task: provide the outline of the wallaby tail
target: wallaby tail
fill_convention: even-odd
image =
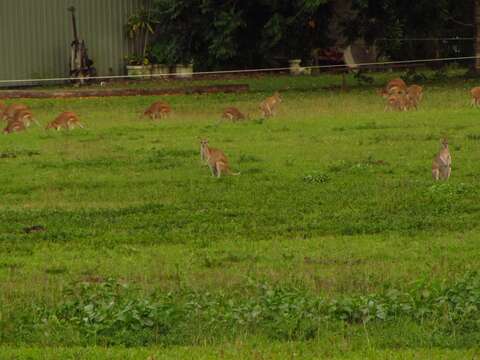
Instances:
[[[237,176],[241,174],[240,172],[236,172],[236,173],[229,169],[228,172],[228,174],[233,176]]]

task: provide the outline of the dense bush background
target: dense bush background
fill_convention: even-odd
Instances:
[[[357,39],[365,39],[367,43],[376,45],[381,56],[397,59],[472,55],[473,40],[432,41],[434,37],[472,37],[474,30],[471,17],[473,1],[457,2],[450,0],[433,1],[427,0],[396,0],[382,1],[356,0],[349,1],[331,0],[278,0],[274,1],[260,0],[231,1],[209,0],[154,0],[151,13],[156,29],[151,48],[153,61],[172,64],[194,62],[198,70],[287,65],[287,59],[301,58],[304,64],[311,64],[311,50],[337,45],[341,47]],[[398,39],[429,39],[425,40],[402,40]]]

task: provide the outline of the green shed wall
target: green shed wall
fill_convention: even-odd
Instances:
[[[124,26],[128,16],[144,5],[145,0],[0,0],[0,80],[61,77],[68,77],[70,44],[73,39],[73,31],[70,13],[66,10],[70,6],[75,6],[79,38],[86,41],[89,57],[93,59],[98,75],[119,75],[124,74],[124,57],[130,53],[131,46],[125,37]]]

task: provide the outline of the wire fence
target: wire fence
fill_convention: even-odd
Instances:
[[[338,64],[307,66],[302,66],[301,69],[314,70],[342,70],[377,69],[381,67],[395,66],[413,64],[442,63],[473,60],[480,59],[480,56],[459,56],[457,57],[429,58],[392,61],[368,62],[353,64]],[[46,78],[15,79],[5,80],[0,80],[0,84],[7,84],[35,83],[38,84],[52,82],[79,81],[98,81],[122,79],[147,79],[156,78],[179,77],[185,76],[185,73],[181,73],[173,72],[174,73],[152,74],[126,75],[100,76],[90,77],[68,77]],[[288,71],[292,68],[288,67],[259,68],[230,70],[208,71],[193,72],[189,74],[193,77],[207,75],[227,75],[259,73],[268,73]]]

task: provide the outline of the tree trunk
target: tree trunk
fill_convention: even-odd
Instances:
[[[476,73],[480,73],[480,0],[473,0],[474,12],[473,10],[474,16],[474,37],[475,35],[474,46],[475,62],[474,69]]]

